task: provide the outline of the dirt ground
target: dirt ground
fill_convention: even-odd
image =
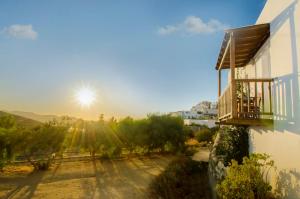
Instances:
[[[200,150],[193,155],[192,159],[196,161],[201,161],[208,162],[209,158],[209,156],[210,152],[208,148],[201,148]]]
[[[58,199],[62,198],[67,199],[79,198],[86,199],[84,198],[118,199],[125,198],[123,199],[146,198],[147,194],[146,191],[148,185],[154,177],[164,170],[167,165],[174,157],[172,156],[154,156],[156,157],[138,158],[134,158],[123,160],[106,160],[86,161],[66,162],[56,163],[50,170],[42,172],[32,172],[28,168],[18,172],[13,171],[0,174],[0,198],[31,198]]]

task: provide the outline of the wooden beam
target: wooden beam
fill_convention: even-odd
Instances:
[[[246,43],[238,44],[237,46],[242,49],[244,48],[248,48],[250,50],[255,48],[259,45],[258,44],[253,42],[252,43],[248,42],[250,43]]]
[[[221,69],[219,69],[218,72],[218,97],[222,96],[221,95]]]
[[[218,69],[219,71],[222,67],[223,61],[224,61],[228,50],[230,45],[230,38],[229,41],[227,43],[225,50],[223,54],[223,56],[219,65],[219,69]]]
[[[243,114],[244,110],[244,96],[243,89],[244,91],[243,85],[244,87],[243,82],[240,82],[241,86],[240,84],[241,88],[241,111]]]
[[[239,38],[238,37],[238,42],[242,41],[255,40],[259,39],[263,36],[259,35],[249,35],[251,36],[247,36]]]
[[[258,78],[256,79],[236,79],[236,81],[243,82],[271,82],[275,80],[272,78]]]
[[[269,23],[265,23],[263,24],[259,24],[250,26],[238,27],[240,28],[227,29],[226,32],[230,32],[229,33],[233,31],[238,32],[244,31],[259,30],[267,28],[271,27],[270,26],[270,24]]]
[[[268,112],[272,113],[273,112],[272,109],[272,100],[271,87],[271,82],[268,83],[269,95],[269,102],[270,100],[269,107],[270,111]]]
[[[236,118],[237,116],[237,102],[236,91],[235,74],[235,39],[233,31],[230,35],[230,60],[231,78],[231,92],[232,114],[232,118]]]
[[[247,37],[255,35],[262,35],[271,33],[269,31],[269,29],[264,29],[262,30],[248,30],[240,32],[235,32],[236,37]]]
[[[229,120],[220,121],[216,122],[216,124],[223,125],[239,125],[252,126],[250,125],[259,126],[273,126],[273,120],[271,119],[252,119],[254,120],[248,119],[227,119]]]
[[[237,61],[235,63],[241,62],[241,63],[249,60],[246,58],[237,58],[237,55],[235,60]],[[229,60],[225,59],[227,60],[223,63],[227,63],[231,61]]]
[[[250,88],[250,82],[247,82],[247,111],[250,112],[250,93],[251,95]]]
[[[248,45],[256,46],[260,44],[255,40],[238,40],[240,41],[236,41],[236,46],[240,46],[245,45],[250,46]]]
[[[265,109],[264,106],[264,82],[261,82],[262,98],[262,111],[263,113]]]
[[[217,63],[215,68],[218,70],[219,68],[223,68],[224,62],[224,57],[228,57],[229,53],[225,50],[228,49],[228,44],[231,43],[230,40],[232,34],[234,33],[235,37],[235,47],[236,45],[235,51],[239,53],[238,54],[243,52],[244,51],[250,55],[246,58],[249,58],[244,62],[248,63],[249,61],[255,54],[261,46],[266,40],[270,35],[270,25],[268,24],[259,24],[261,25],[257,25],[225,30],[225,33],[218,58]]]
[[[254,85],[255,86],[254,91],[255,95],[254,99],[255,101],[254,102],[254,106],[255,110],[254,111],[257,117],[259,117],[259,114],[260,110],[256,110],[260,107],[257,106],[257,82],[255,82]]]

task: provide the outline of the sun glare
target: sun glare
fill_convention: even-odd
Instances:
[[[83,107],[89,107],[94,103],[96,99],[96,95],[94,90],[88,87],[84,87],[80,88],[76,93],[75,96],[76,101]]]

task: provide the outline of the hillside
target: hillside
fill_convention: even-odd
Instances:
[[[14,117],[16,121],[17,126],[21,127],[30,128],[34,127],[40,124],[41,124],[41,122],[28,118],[13,114],[2,111],[0,111],[0,117],[4,115],[10,114],[10,115],[14,116]]]
[[[17,111],[4,111],[11,114],[19,116],[26,118],[44,123],[55,120],[58,121],[63,121],[61,120],[65,117],[64,116],[50,115],[43,115],[31,112]],[[74,117],[68,117],[70,120],[75,121],[78,119]]]
[[[59,116],[51,115],[42,115],[31,112],[17,111],[7,111],[10,113],[14,115],[20,116],[26,118],[32,119],[33,120],[38,121],[43,123],[55,120],[59,120],[60,117]]]

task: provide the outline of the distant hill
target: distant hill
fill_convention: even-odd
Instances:
[[[14,116],[14,117],[16,121],[16,125],[20,127],[31,128],[41,124],[41,122],[28,118],[17,115],[10,113],[2,111],[0,111],[0,117],[8,114]]]
[[[26,118],[27,118],[44,123],[55,120],[58,121],[62,121],[66,116],[48,115],[43,115],[31,112],[17,111],[3,111],[6,112],[11,113],[11,114],[19,116]],[[69,121],[73,121],[73,122],[77,121],[78,118],[67,116],[69,120]]]
[[[16,115],[27,118],[38,121],[43,123],[55,120],[60,120],[61,118],[61,117],[53,115],[42,115],[31,112],[15,111],[7,111],[10,113],[14,115]]]

